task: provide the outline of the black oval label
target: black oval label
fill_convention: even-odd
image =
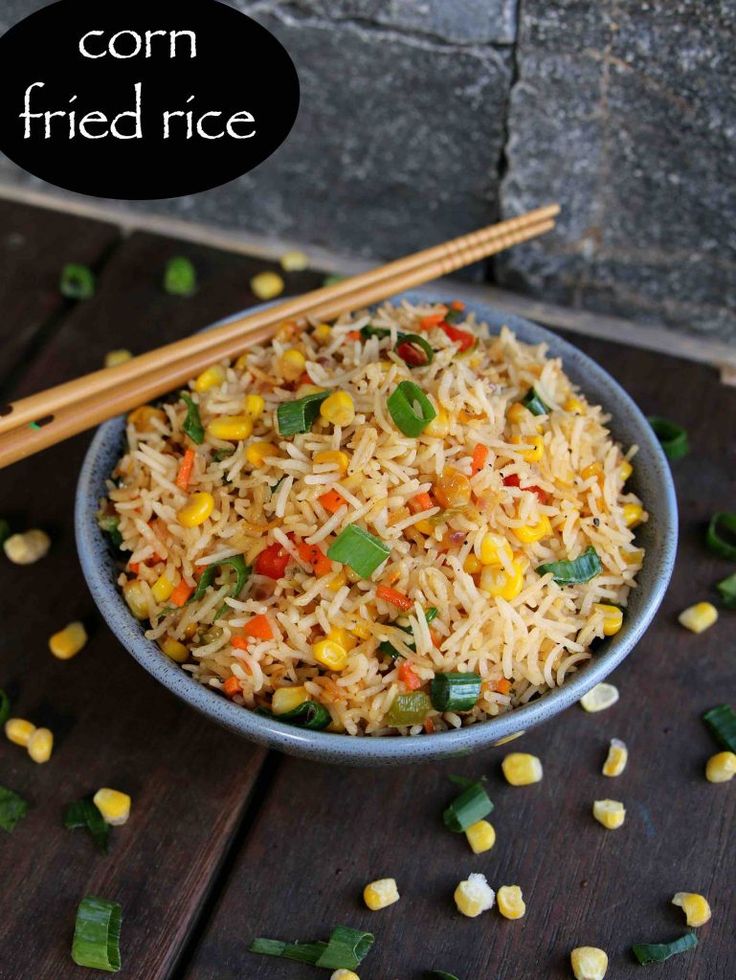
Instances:
[[[293,62],[279,41],[257,22],[218,0],[59,0],[16,25],[0,37],[0,150],[23,169],[48,182],[82,194],[127,200],[177,197],[211,189],[250,171],[274,152],[286,138],[295,122],[299,105],[299,82]]]

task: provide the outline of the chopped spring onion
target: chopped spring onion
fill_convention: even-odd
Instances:
[[[197,278],[195,269],[191,261],[185,257],[174,257],[167,263],[164,276],[164,289],[168,294],[186,297],[192,296],[197,290]]]
[[[82,828],[87,830],[98,848],[105,853],[108,849],[109,833],[109,826],[105,821],[102,815],[90,797],[72,803],[67,806],[64,813],[64,826],[68,829],[77,829]]]
[[[434,360],[434,350],[425,338],[417,334],[407,334],[399,333],[394,350],[409,367],[427,366]]]
[[[74,263],[65,265],[62,271],[59,288],[61,293],[65,298],[75,300],[87,300],[94,296],[96,284],[95,276],[91,269],[83,265]]]
[[[260,938],[254,940],[249,948],[250,952],[288,959],[331,970],[345,969],[350,970],[357,968],[369,952],[374,942],[374,937],[371,933],[359,931],[348,927],[338,926],[333,931],[328,942],[300,943],[292,943]]]
[[[410,693],[396,695],[386,715],[386,720],[388,724],[396,727],[420,724],[424,722],[432,706],[429,696],[425,692],[418,691]]]
[[[11,529],[8,521],[4,519],[0,519],[0,548],[4,543],[11,535]]]
[[[415,383],[408,381],[402,381],[388,398],[387,403],[393,421],[403,434],[412,437],[420,436],[429,423],[437,416],[437,412],[423,391]]]
[[[0,726],[4,725],[10,715],[10,699],[4,690],[0,689]]]
[[[481,781],[471,782],[443,813],[443,821],[446,827],[453,832],[460,833],[487,816],[493,810],[494,806]]]
[[[123,541],[122,535],[119,529],[120,518],[116,516],[105,516],[99,519],[99,526],[102,531],[108,535],[111,543],[116,549],[120,549]]]
[[[184,422],[182,426],[183,431],[190,437],[195,444],[200,445],[204,442],[205,432],[201,420],[198,406],[186,392],[181,392],[181,398],[187,406],[187,414]]]
[[[352,524],[346,527],[331,545],[327,553],[327,558],[347,565],[361,577],[369,578],[376,570],[389,556],[391,549],[383,541],[356,525]]]
[[[545,415],[550,413],[550,409],[532,386],[527,392],[522,400],[522,404],[535,416]]]
[[[245,564],[244,555],[237,555],[223,559],[206,567],[198,582],[197,588],[189,600],[190,603],[200,600],[211,585],[218,569],[224,566],[230,566],[236,570],[236,581],[228,595],[233,598],[238,598],[244,587],[251,573],[251,567]],[[226,602],[217,611],[214,619],[219,619],[229,609]]]
[[[283,436],[289,436],[310,431],[319,414],[321,403],[326,400],[330,393],[329,391],[320,391],[308,395],[300,399],[280,404],[277,410],[277,416],[279,433]]]
[[[457,976],[444,971],[431,971],[429,975],[431,977],[439,978],[439,980],[458,980]]]
[[[641,965],[647,965],[664,962],[672,956],[697,947],[697,939],[694,933],[688,933],[670,943],[658,944],[634,944],[631,951]]]
[[[722,557],[736,562],[736,513],[724,512],[715,513],[709,523],[706,534],[706,543],[710,550]]]
[[[681,426],[662,417],[652,416],[648,420],[658,439],[666,456],[672,461],[679,460],[689,453],[689,444],[687,431]]]
[[[450,309],[444,317],[444,322],[453,325],[463,322],[466,317],[465,311],[460,309]]]
[[[14,792],[4,787],[0,786],[0,829],[4,830],[8,832],[12,832],[14,828],[25,816],[29,807],[28,803],[24,799]]]
[[[736,572],[718,583],[716,587],[721,595],[722,602],[727,608],[736,609]]]
[[[591,546],[577,558],[573,560],[564,560],[542,564],[535,569],[539,575],[552,574],[555,582],[561,585],[580,583],[586,582],[602,572],[602,565],[595,548]]]
[[[379,643],[379,650],[384,654],[395,660],[399,659],[402,656],[396,648],[391,642],[386,640]],[[437,607],[431,607],[424,611],[427,624],[431,623],[439,613]],[[403,625],[399,622],[394,623],[398,628],[407,633],[412,633],[412,628],[407,625]],[[405,644],[412,650],[415,650],[415,645],[412,641]]]
[[[323,287],[328,287],[336,284],[344,280],[346,277],[342,275],[338,274],[330,274],[324,278],[323,283]]]
[[[449,672],[436,674],[431,683],[431,699],[434,708],[439,711],[469,711],[475,706],[480,695],[481,685],[481,679],[479,675],[474,673]]]
[[[121,968],[121,959],[119,946],[122,912],[120,904],[89,895],[83,899],[78,907],[72,949],[72,958],[77,965],[109,972],[118,972]]]
[[[710,732],[721,746],[729,751],[736,752],[736,713],[729,705],[719,705],[705,712],[702,717]]]
[[[331,721],[331,716],[329,712],[321,703],[314,701],[306,701],[290,711],[277,716],[278,720],[303,728],[311,730],[321,730],[327,727]]]
[[[428,625],[438,616],[439,612],[438,607],[429,607],[425,612],[425,618]]]
[[[235,448],[223,448],[215,450],[212,454],[213,461],[218,462],[222,462],[227,459],[231,457],[235,452]]]
[[[375,327],[369,324],[361,328],[360,333],[365,340],[371,337],[375,337],[382,339],[390,335],[391,329]]]

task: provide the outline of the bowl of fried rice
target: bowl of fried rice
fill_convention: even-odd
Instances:
[[[603,369],[569,343],[527,320],[421,290],[327,324],[283,322],[270,343],[251,348],[236,361],[214,364],[183,389],[101,426],[91,444],[79,479],[75,527],[82,566],[93,597],[112,631],[140,664],[183,700],[239,735],[288,753],[346,764],[379,765],[463,754],[504,740],[566,709],[613,670],[639,641],[662,600],[671,574],[677,541],[677,508],[669,467],[654,432],[629,396]]]

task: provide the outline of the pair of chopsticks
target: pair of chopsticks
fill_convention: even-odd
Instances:
[[[190,380],[212,363],[237,356],[250,347],[268,340],[283,320],[329,319],[382,301],[404,290],[415,287],[550,231],[560,206],[549,205],[410,255],[380,267],[230,321],[221,326],[150,351],[116,367],[103,369],[16,401],[0,412],[0,469],[166,393]]]

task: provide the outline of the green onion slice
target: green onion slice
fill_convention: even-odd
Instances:
[[[658,439],[666,456],[673,461],[679,460],[689,453],[689,444],[687,431],[679,425],[667,419],[652,415],[648,420]]]
[[[4,690],[0,689],[0,726],[4,725],[10,715],[10,699]]]
[[[371,337],[375,337],[382,339],[390,335],[391,331],[387,328],[380,328],[369,324],[361,328],[360,333],[365,340]]]
[[[430,977],[439,978],[439,980],[458,980],[457,976],[444,971],[431,971],[429,974]]]
[[[15,827],[26,815],[29,805],[24,799],[14,792],[0,785],[0,829],[10,833]]]
[[[164,276],[164,289],[168,294],[186,297],[192,296],[197,290],[197,280],[196,271],[191,261],[185,257],[174,257],[167,263]]]
[[[109,826],[105,821],[100,812],[90,797],[87,797],[68,805],[65,810],[63,819],[65,828],[70,829],[86,829],[89,833],[97,847],[103,852],[107,852],[109,839]]]
[[[86,300],[91,298],[95,295],[96,281],[95,276],[91,269],[86,266],[72,263],[64,266],[61,275],[59,288],[61,293],[65,298],[75,300]]]
[[[205,431],[201,421],[198,405],[194,402],[190,395],[185,392],[181,392],[180,396],[187,406],[187,412],[185,420],[182,426],[183,431],[190,437],[195,444],[200,445],[204,442],[205,435]]]
[[[328,287],[336,284],[342,281],[346,278],[344,275],[336,274],[330,274],[325,277],[323,281],[323,286]]]
[[[736,713],[729,705],[719,705],[705,712],[702,717],[709,730],[716,740],[723,748],[736,753]]]
[[[720,594],[723,603],[727,608],[736,609],[736,573],[733,574],[719,582],[716,587]]]
[[[425,692],[418,691],[409,693],[396,695],[386,715],[386,720],[388,724],[396,727],[419,724],[423,723],[432,707],[429,696]]]
[[[277,416],[279,433],[283,436],[289,436],[310,431],[319,414],[319,410],[322,403],[329,395],[329,391],[314,392],[296,401],[281,403],[277,409]]]
[[[591,546],[576,559],[545,563],[537,567],[536,571],[540,576],[551,572],[555,582],[561,585],[573,584],[586,582],[602,572],[602,564],[594,547]]]
[[[303,728],[311,730],[321,730],[327,727],[331,721],[331,716],[329,712],[321,703],[314,701],[306,701],[290,711],[283,714],[274,716],[277,720]]]
[[[218,569],[228,566],[232,567],[236,573],[236,580],[228,595],[233,598],[237,598],[242,591],[251,573],[251,567],[246,565],[243,555],[236,555],[207,566],[200,578],[196,590],[188,601],[192,603],[201,599],[212,584]],[[225,602],[217,611],[214,619],[218,619],[227,612],[228,606]]]
[[[100,518],[98,523],[101,530],[108,535],[111,543],[115,548],[119,550],[123,542],[122,535],[119,530],[120,517],[115,516],[105,516]]]
[[[395,660],[403,656],[390,641],[386,640],[379,643],[379,650],[386,655]],[[440,613],[436,607],[429,607],[424,613],[427,624],[430,624],[437,616]],[[412,634],[412,628],[407,625],[403,625],[399,622],[392,624],[406,633]],[[415,643],[406,641],[408,649],[415,650]]]
[[[736,513],[728,512],[719,512],[714,514],[709,523],[706,534],[706,543],[710,550],[721,557],[736,561]]]
[[[697,939],[694,933],[687,933],[678,939],[668,943],[658,944],[634,944],[631,951],[641,965],[647,965],[661,963],[675,955],[697,947]]]
[[[435,607],[430,607],[425,610],[425,617],[427,624],[431,624],[438,615],[440,611]]]
[[[466,315],[465,310],[450,309],[444,317],[444,322],[451,325],[455,325],[466,320]]]
[[[4,543],[11,535],[11,529],[8,521],[4,519],[0,519],[0,548]]]
[[[423,336],[416,334],[407,334],[399,333],[394,350],[405,362],[409,367],[428,366],[434,359],[434,350],[428,342]],[[401,347],[408,344],[410,347],[421,350],[421,355],[424,359],[421,365],[411,361],[404,357],[400,351]]]
[[[477,781],[467,786],[463,791],[443,813],[443,821],[446,827],[453,832],[460,833],[492,812],[494,806],[481,782]]]
[[[235,454],[235,448],[221,448],[216,450],[212,454],[212,459],[216,462],[222,462]]]
[[[436,674],[432,681],[430,690],[433,707],[439,711],[469,711],[475,706],[479,698],[481,689],[481,679],[478,674],[472,673],[449,672]]]
[[[535,388],[531,387],[522,400],[522,404],[535,416],[545,415],[550,413],[550,409],[538,394]]]
[[[389,557],[391,548],[380,539],[354,524],[347,526],[331,545],[327,553],[328,558],[339,563],[346,564],[362,577],[369,578],[376,570]]]
[[[93,896],[89,896],[84,898],[78,907],[72,949],[72,959],[80,966],[111,972],[118,972],[121,968],[121,959],[119,946],[122,912],[120,904]]]
[[[261,938],[255,939],[248,949],[254,953],[283,958],[331,970],[343,969],[352,970],[358,967],[370,950],[374,942],[374,936],[370,933],[338,925],[333,931],[328,942],[300,943],[291,943]]]
[[[420,436],[429,423],[437,416],[436,411],[424,392],[415,384],[409,381],[402,381],[388,398],[387,403],[393,421],[403,434],[412,437]]]

